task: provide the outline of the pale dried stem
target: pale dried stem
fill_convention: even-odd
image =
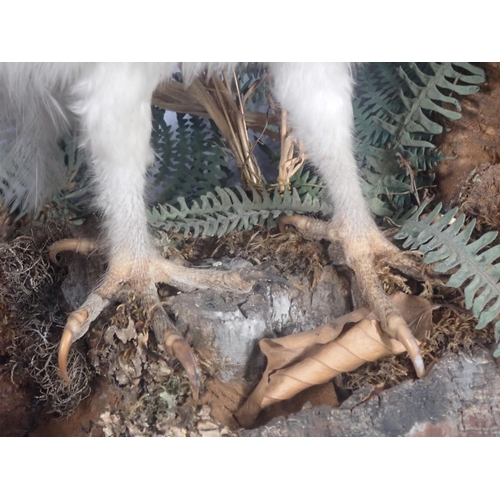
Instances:
[[[251,87],[242,100],[241,93],[238,84],[236,74],[233,72],[233,78],[239,103],[239,109],[235,110],[235,118],[238,130],[239,137],[239,141],[241,144],[245,155],[242,159],[242,173],[246,179],[246,183],[257,187],[261,187],[263,182],[261,171],[253,154],[253,147],[251,144],[248,134],[248,126],[245,117],[245,103],[252,92],[254,91],[256,87]],[[226,77],[226,81],[228,85],[228,81]]]
[[[285,110],[281,110],[281,150],[279,166],[278,183],[279,192],[283,193],[285,189],[290,187],[290,180],[297,171],[301,168],[305,161],[306,157],[303,143],[296,142],[296,140],[287,126],[287,114]]]
[[[193,89],[172,79],[170,82],[160,85],[153,94],[153,104],[160,108],[178,113],[185,113],[206,118],[211,118],[211,117],[204,105],[198,100]],[[280,121],[276,115],[246,110],[245,113],[245,119],[248,127],[263,133],[276,140],[280,138],[278,134],[268,129],[269,124],[279,126]],[[258,85],[252,86],[251,91],[253,92]],[[243,101],[246,102],[246,95]]]
[[[223,72],[223,80],[218,76],[214,76],[208,81],[201,78],[196,78],[189,87],[185,88],[178,82],[172,80],[168,85],[159,87],[155,93],[153,103],[166,109],[209,117],[215,122],[228,146],[234,153],[243,183],[258,189],[262,189],[263,177],[257,162],[253,154],[253,148],[248,133],[248,128],[253,128],[276,138],[276,134],[272,134],[267,128],[268,123],[276,123],[276,119],[263,113],[247,112],[244,107],[250,96],[262,81],[255,82],[246,93],[242,96],[237,82],[236,75],[232,74],[236,89],[237,101],[235,101],[229,78]]]
[[[215,122],[227,144],[235,156],[243,183],[261,189],[263,177],[253,153],[253,147],[248,135],[248,127],[281,141],[281,151],[278,177],[277,181],[280,193],[290,186],[290,180],[305,162],[306,157],[303,144],[297,142],[287,125],[287,116],[285,111],[281,111],[281,131],[279,136],[268,129],[268,124],[279,125],[278,116],[244,110],[247,100],[262,82],[262,80],[253,83],[245,95],[241,94],[235,73],[233,79],[236,90],[237,102],[235,102],[229,78],[223,72],[223,79],[215,75],[209,80],[198,78],[188,87],[174,80],[157,88],[153,97],[153,104],[168,110],[210,118]]]

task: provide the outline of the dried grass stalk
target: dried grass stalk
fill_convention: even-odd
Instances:
[[[287,125],[287,112],[283,109],[281,112],[281,150],[279,166],[278,184],[280,193],[284,192],[285,188],[289,188],[291,177],[301,168],[305,161],[306,157],[303,143],[297,141],[291,132]]]
[[[244,185],[261,189],[263,184],[263,177],[257,162],[253,154],[253,148],[248,135],[248,127],[271,136],[277,136],[267,129],[268,124],[278,124],[276,117],[261,113],[246,111],[245,107],[246,101],[263,80],[256,81],[242,97],[239,89],[236,76],[234,72],[231,79],[223,72],[223,79],[216,74],[210,78],[205,75],[195,79],[189,87],[173,80],[159,87],[153,97],[153,104],[172,111],[191,114],[210,118],[215,122],[228,146],[235,156],[242,180]],[[235,86],[237,99],[235,101],[231,84],[232,79]]]

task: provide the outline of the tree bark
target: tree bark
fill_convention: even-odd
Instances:
[[[259,428],[240,432],[244,436],[500,436],[500,371],[495,360],[487,349],[477,347],[472,355],[448,353],[437,362],[425,378],[406,382],[370,398],[373,391],[371,387],[357,391],[336,410],[325,406],[307,409],[286,418],[280,417]]]

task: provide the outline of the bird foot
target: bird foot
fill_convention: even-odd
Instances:
[[[376,262],[382,261],[412,277],[422,278],[422,267],[416,262],[412,255],[406,255],[388,241],[374,225],[368,226],[366,231],[362,233],[344,225],[333,222],[325,222],[298,215],[280,217],[279,225],[282,232],[287,225],[295,226],[306,238],[318,240],[324,239],[339,244],[344,261],[354,272],[363,297],[379,319],[383,329],[390,337],[402,343],[410,356],[416,372],[419,377],[423,377],[425,373],[425,368],[418,344],[410,329],[390,299],[385,293],[376,272]]]
[[[200,376],[194,352],[177,330],[164,309],[157,293],[156,283],[165,283],[184,291],[209,288],[218,291],[249,292],[256,282],[265,280],[288,283],[286,280],[267,272],[256,270],[217,271],[183,267],[154,254],[139,261],[126,256],[113,255],[110,260],[108,271],[98,287],[90,294],[82,306],[70,314],[63,332],[59,347],[58,361],[61,376],[68,384],[70,380],[67,368],[68,355],[72,344],[86,333],[90,325],[111,302],[117,299],[127,285],[133,289],[138,300],[146,312],[146,318],[151,326],[158,342],[164,345],[168,353],[179,360],[187,373],[195,401],[199,398],[200,384]],[[91,253],[100,246],[94,240],[80,239],[58,241],[50,248],[49,253],[52,260],[56,261],[58,252],[70,250],[80,253]]]

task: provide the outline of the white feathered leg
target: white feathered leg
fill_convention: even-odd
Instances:
[[[381,322],[383,329],[392,337],[403,343],[411,358],[419,376],[424,376],[424,367],[419,348],[408,326],[384,292],[375,271],[374,258],[389,258],[399,250],[386,240],[374,224],[363,197],[358,177],[358,171],[353,152],[353,120],[352,101],[353,81],[348,63],[275,63],[270,66],[270,72],[274,80],[275,96],[287,111],[295,134],[305,145],[309,156],[322,175],[334,204],[335,214],[331,223],[327,224],[304,217],[296,216],[284,218],[282,222],[292,224],[311,236],[341,242],[347,263],[354,271],[364,297]]]
[[[74,87],[75,102],[73,110],[80,120],[83,145],[89,155],[96,188],[96,203],[103,216],[104,243],[109,257],[109,268],[102,282],[79,309],[71,314],[64,330],[59,349],[59,364],[62,377],[68,381],[67,356],[72,343],[85,334],[90,324],[127,284],[133,289],[146,311],[148,319],[159,342],[163,342],[169,352],[181,361],[190,379],[194,397],[198,398],[199,380],[195,357],[190,347],[177,332],[160,303],[155,286],[157,282],[168,283],[181,289],[208,288],[223,290],[248,291],[256,280],[270,278],[267,273],[219,273],[185,268],[171,263],[156,254],[147,231],[146,207],[143,199],[147,166],[153,161],[153,152],[150,145],[151,123],[151,97],[156,86],[169,70],[168,65],[134,64],[98,64],[87,68]],[[56,247],[52,249],[52,257],[61,247]]]
[[[150,288],[147,266],[151,252],[146,223],[146,214],[143,198],[146,170],[153,157],[149,143],[151,121],[150,98],[157,81],[149,75],[147,66],[140,67],[132,64],[98,64],[90,67],[78,80],[73,89],[75,102],[73,109],[79,120],[84,147],[89,154],[96,188],[96,206],[103,214],[104,235],[109,257],[109,269],[102,282],[79,309],[69,316],[61,341],[59,352],[59,363],[63,379],[69,380],[66,367],[67,354],[72,343],[85,334],[90,324],[110,302],[123,284],[129,281],[141,281]]]

